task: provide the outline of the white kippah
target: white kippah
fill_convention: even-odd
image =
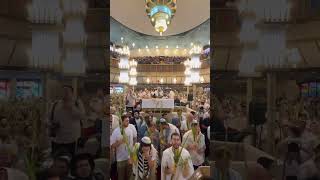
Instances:
[[[164,118],[160,118],[160,123],[167,123],[167,122]]]
[[[197,120],[193,120],[191,124],[198,124],[198,121]]]
[[[146,136],[142,138],[141,141],[142,142],[145,144],[151,144],[151,139],[148,137]]]

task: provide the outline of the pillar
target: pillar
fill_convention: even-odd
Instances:
[[[245,127],[250,126],[249,120],[249,116],[250,102],[252,101],[253,97],[253,80],[252,78],[248,78],[246,84],[246,106],[247,116],[248,114],[246,121],[247,122],[241,122],[242,126],[240,127]],[[253,144],[254,146],[256,141],[255,136],[251,137],[253,138],[248,139],[248,141],[245,141],[249,144]]]
[[[43,90],[42,94],[44,99],[46,103],[46,110],[48,113],[49,109],[50,100],[49,93],[50,95],[49,90],[50,90],[49,83],[49,73],[46,72],[44,75],[44,77],[42,79],[43,86]]]
[[[9,89],[10,87],[9,92],[10,90],[9,97],[10,99],[14,99],[16,96],[16,82],[17,84],[16,78],[12,78],[10,81],[10,85]]]
[[[196,96],[196,84],[193,84],[193,98],[197,97]]]
[[[78,78],[77,77],[73,77],[72,81],[72,85],[74,92],[73,96],[74,94],[74,97],[77,97],[78,95]]]
[[[274,72],[271,72],[267,73],[267,124],[266,122],[267,129],[267,151],[272,155],[274,155],[276,151],[275,150],[275,141],[274,130],[276,127],[276,74],[272,73]]]

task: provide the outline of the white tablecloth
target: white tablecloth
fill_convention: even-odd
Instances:
[[[166,109],[173,109],[174,107],[174,99],[142,99],[142,108],[149,108]]]

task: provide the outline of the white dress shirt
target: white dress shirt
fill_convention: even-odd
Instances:
[[[116,150],[116,161],[118,162],[128,160],[129,158],[128,148],[125,143],[123,143],[117,147]],[[115,143],[117,141],[123,139],[123,135],[121,133],[120,126],[113,131],[113,132],[110,138],[110,143],[111,145]],[[132,150],[133,144],[133,133],[131,129],[131,128],[128,127],[124,129],[126,135],[128,140],[128,145]]]
[[[198,141],[196,142],[194,142],[194,137],[192,131],[193,130],[190,130],[184,134],[182,142],[185,143],[185,147],[188,147],[186,146],[191,145],[197,143],[199,148],[194,151],[189,151],[193,164],[193,165],[198,166],[203,164],[204,162],[205,156],[204,151],[201,153],[196,152],[200,149],[205,148],[205,139],[204,135],[200,132],[196,140]]]
[[[161,163],[161,180],[170,180],[172,175],[170,174],[165,174],[165,170],[167,167],[172,168],[174,165],[174,155],[172,147],[171,147],[162,152],[163,153]],[[189,168],[189,173],[187,177],[183,177],[182,173],[183,171],[182,167],[180,166],[177,167],[173,180],[186,180],[190,178],[194,172],[194,170],[191,158],[189,152],[185,149],[183,148],[181,155],[180,161],[188,160],[187,161],[187,167],[185,168]],[[180,148],[182,148],[181,146]]]

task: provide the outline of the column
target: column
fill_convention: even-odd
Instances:
[[[85,26],[84,21],[86,17],[87,6],[85,0],[74,0],[70,1],[61,1],[63,6],[65,29],[63,35],[64,58],[63,61],[63,71],[65,75],[72,76],[79,76],[85,74],[86,70],[86,63],[84,51],[85,47],[86,47],[87,37],[85,30]]]
[[[78,78],[77,77],[73,77],[72,81],[72,85],[74,92],[73,93],[74,97],[77,97],[78,95]]]
[[[276,74],[272,73],[274,72],[270,72],[268,73],[267,74],[267,124],[266,122],[267,130],[267,152],[268,152],[272,155],[276,154],[275,153],[275,141],[274,130],[276,127],[276,82]]]
[[[187,95],[189,95],[189,86],[187,86]]]
[[[196,96],[196,84],[193,84],[193,98],[197,97]]]
[[[10,81],[10,90],[9,88],[10,94],[9,95],[10,99],[14,99],[16,96],[16,82],[17,84],[16,78],[12,78]]]
[[[252,78],[248,78],[246,84],[246,104],[247,116],[248,114],[246,121],[247,122],[243,122],[241,123],[246,125],[242,127],[250,126],[249,117],[250,102],[252,101],[253,95],[253,80]],[[253,137],[249,139],[246,143],[255,145],[256,139],[254,135]]]
[[[50,90],[49,83],[49,74],[47,71],[44,75],[43,79],[42,77],[43,87],[43,96],[46,103],[46,112],[50,111],[49,110],[50,99],[49,94],[50,94],[49,91]]]

